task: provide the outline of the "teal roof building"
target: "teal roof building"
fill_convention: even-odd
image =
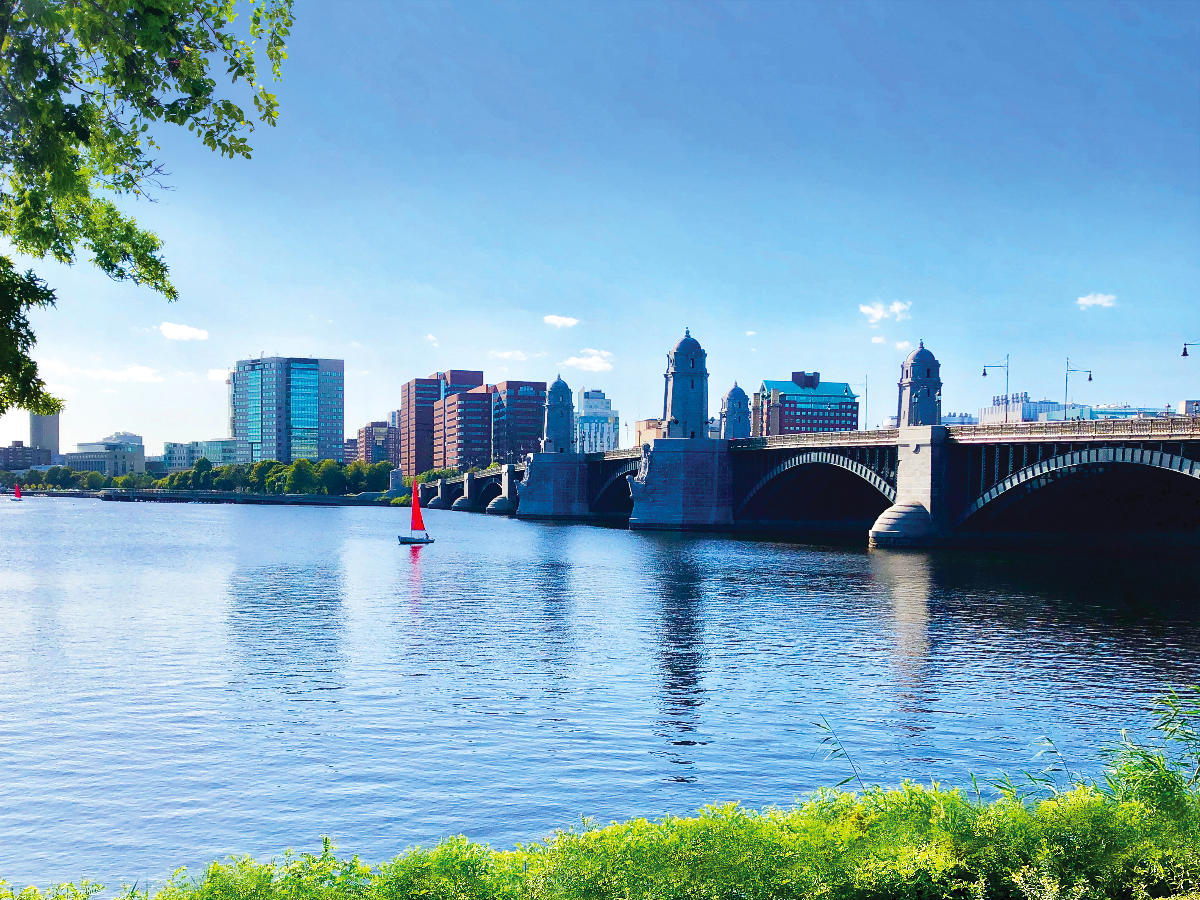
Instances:
[[[847,382],[822,381],[819,372],[792,372],[791,380],[764,380],[753,398],[751,412],[752,436],[854,430],[858,429],[859,413],[858,396]]]

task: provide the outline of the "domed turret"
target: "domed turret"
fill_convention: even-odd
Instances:
[[[667,438],[692,438],[705,437],[707,432],[708,410],[706,354],[697,340],[690,336],[690,330],[685,330],[685,335],[668,355],[668,363],[665,375],[664,417]]]
[[[697,340],[690,335],[690,329],[685,329],[685,335],[676,345],[673,351],[674,354],[682,354],[686,355],[699,353],[703,353],[701,346]]]
[[[559,375],[547,391],[542,449],[543,453],[562,453],[573,452],[574,416],[572,393],[566,382]]]
[[[749,399],[745,391],[738,386],[735,381],[734,386],[728,391],[722,400],[720,418],[720,435],[723,440],[731,440],[749,437],[751,428],[750,417]]]
[[[921,341],[918,347],[907,356],[901,367],[901,377],[899,382],[898,421],[901,427],[940,424],[942,382],[940,378],[940,363]]]

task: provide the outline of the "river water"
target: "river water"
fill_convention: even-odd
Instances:
[[[144,504],[34,498],[0,507],[0,877],[21,885],[91,877],[109,884],[153,880],[234,852],[277,857],[286,847],[313,851],[327,833],[343,851],[381,862],[411,845],[458,833],[502,847],[581,821],[690,812],[717,800],[780,806],[849,774],[844,760],[824,758],[816,721],[828,720],[869,783],[894,784],[905,778],[963,785],[1036,766],[1034,739],[1049,736],[1072,768],[1098,773],[1101,747],[1124,727],[1145,728],[1147,700],[1169,686],[1200,683],[1200,607],[1195,556],[933,555],[531,523],[450,512],[425,513],[438,543],[416,550],[396,545],[408,510]]]

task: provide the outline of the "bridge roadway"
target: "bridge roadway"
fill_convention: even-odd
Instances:
[[[1035,533],[1039,523],[1028,516],[1053,519],[1067,532],[1121,526],[1125,503],[1130,515],[1143,518],[1146,533],[1200,538],[1200,416],[1145,419],[1022,423],[797,434],[730,441],[657,439],[649,447],[592,454],[534,454],[527,463],[495,467],[422,486],[422,500],[430,505],[552,519],[623,521],[642,528],[740,528],[868,534],[878,546],[913,546],[976,541],[989,534]],[[1138,497],[1154,503],[1153,512]]]

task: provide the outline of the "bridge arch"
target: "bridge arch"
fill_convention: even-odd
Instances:
[[[756,496],[773,481],[788,472],[807,465],[829,465],[839,468],[859,477],[873,487],[892,505],[896,502],[896,488],[866,465],[833,451],[805,451],[794,455],[782,461],[761,477],[757,482],[736,505],[734,517],[738,518]]]
[[[613,471],[593,497],[589,498],[589,506],[593,512],[604,511],[606,505],[613,505],[619,491],[622,502],[619,506],[632,508],[632,496],[628,488],[627,477],[637,472],[640,464],[640,456],[624,461]]]
[[[487,508],[488,504],[503,493],[503,488],[499,478],[489,478],[485,481],[482,481],[477,487],[478,498],[475,503],[476,508],[483,510]]]
[[[1176,454],[1136,447],[1092,447],[1057,455],[1027,466],[1000,481],[969,503],[956,522],[961,525],[998,502],[1011,500],[1018,495],[1027,495],[1091,467],[1108,464],[1137,466],[1177,474],[1200,481],[1200,462]]]

